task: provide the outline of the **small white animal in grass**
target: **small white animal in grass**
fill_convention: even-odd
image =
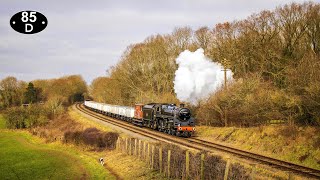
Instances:
[[[104,159],[101,157],[99,160],[102,166],[104,165]]]

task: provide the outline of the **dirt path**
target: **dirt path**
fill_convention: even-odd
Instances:
[[[110,173],[111,174],[116,177],[117,180],[121,180],[124,179],[120,177],[119,174],[117,174],[106,162],[104,165],[105,169],[107,169]]]

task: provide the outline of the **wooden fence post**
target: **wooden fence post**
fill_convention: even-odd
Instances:
[[[200,172],[200,179],[203,180],[204,180],[204,154],[201,154],[201,165],[200,169],[201,167]]]
[[[143,144],[142,157],[142,159],[145,159],[145,152],[146,146],[145,148],[146,142],[144,140]]]
[[[122,138],[120,138],[120,150],[121,154],[123,151],[123,147]]]
[[[116,149],[118,152],[119,148],[119,136],[117,139],[116,145]]]
[[[135,139],[135,144],[134,151],[134,155],[137,156],[137,139]]]
[[[128,154],[131,155],[132,149],[132,140],[133,139],[129,138],[129,150]]]
[[[125,148],[125,152],[127,155],[128,147],[128,138],[125,138],[125,143],[126,141]]]
[[[146,162],[147,160],[147,144],[149,143],[145,142],[144,146],[145,146],[144,150],[145,148],[144,154],[144,158]]]
[[[224,179],[225,180],[229,179],[228,178],[230,163],[230,159],[231,158],[227,157],[227,162],[225,170]]]
[[[147,164],[150,165],[150,145],[148,142],[147,151]]]
[[[120,140],[119,143],[119,149],[122,154],[122,147],[123,145],[122,138],[118,139]]]
[[[117,137],[115,149],[117,150],[118,148],[118,139]]]
[[[122,138],[118,137],[119,142],[118,143],[118,151],[122,152],[121,151],[121,139]]]
[[[138,153],[138,158],[142,157],[141,156],[141,140],[139,140]]]
[[[168,170],[167,168],[168,174],[168,178],[170,178],[170,166],[171,162],[170,164],[171,156],[171,150],[168,150],[168,160],[167,164]]]
[[[186,179],[189,179],[190,176],[189,169],[190,162],[189,159],[190,161],[189,156],[189,151],[186,151]]]
[[[153,170],[154,166],[154,150],[155,148],[153,144],[152,147],[152,152],[151,157],[152,155],[151,160],[151,167]]]
[[[162,147],[160,147],[159,150],[159,163],[160,169],[160,173],[162,173]]]

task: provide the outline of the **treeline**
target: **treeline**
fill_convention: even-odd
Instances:
[[[77,101],[83,101],[87,91],[87,85],[81,76],[77,75],[72,75],[56,79],[42,80],[36,80],[28,83],[18,80],[14,77],[8,77],[0,81],[0,109],[4,109],[7,128],[30,128],[45,124],[48,120],[53,119],[59,115],[63,114],[65,110],[65,107]]]
[[[109,77],[99,77],[92,82],[90,93],[95,100],[113,104],[132,105],[136,103],[163,102],[179,103],[175,96],[173,86],[174,74],[177,68],[175,61],[176,57],[183,51],[187,49],[193,51],[199,48],[203,48],[206,55],[214,61],[219,62],[234,72],[235,82],[226,90],[222,90],[214,94],[207,100],[199,103],[195,110],[198,122],[202,124],[223,126],[238,125],[247,126],[266,123],[272,120],[283,120],[292,124],[296,123],[314,125],[320,124],[320,41],[320,4],[311,2],[300,4],[294,3],[277,8],[272,11],[262,11],[243,20],[216,24],[213,28],[202,27],[194,31],[188,27],[176,28],[171,34],[150,36],[143,42],[129,46],[122,56],[120,63],[109,70]]]
[[[27,129],[34,134],[46,139],[47,142],[51,142],[59,140],[65,143],[72,143],[81,146],[90,148],[90,150],[101,150],[106,148],[113,149],[119,134],[114,132],[104,132],[92,127],[88,128],[87,126],[73,120],[66,112],[66,107],[71,105],[75,102],[79,102],[84,100],[84,98],[88,96],[86,83],[80,75],[72,75],[55,79],[35,80],[28,83],[18,80],[14,77],[8,77],[0,81],[0,109],[3,114],[6,121],[6,127],[10,129]]]

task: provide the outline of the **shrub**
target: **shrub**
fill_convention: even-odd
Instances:
[[[8,108],[5,112],[5,116],[6,124],[7,128],[14,129],[18,129],[27,127],[25,122],[27,118],[27,113],[25,109],[20,107],[11,107],[13,108]]]
[[[72,142],[78,145],[82,144],[91,146],[92,147],[100,149],[106,148],[110,149],[114,149],[115,147],[116,142],[118,138],[118,133],[112,132],[103,132],[95,128],[88,128],[83,131],[68,131],[64,133],[64,136],[65,142]]]
[[[27,107],[13,107],[9,108],[4,111],[7,127],[13,129],[30,128],[43,125],[47,123],[48,121],[48,112],[46,108],[44,106],[40,105],[31,105]]]

